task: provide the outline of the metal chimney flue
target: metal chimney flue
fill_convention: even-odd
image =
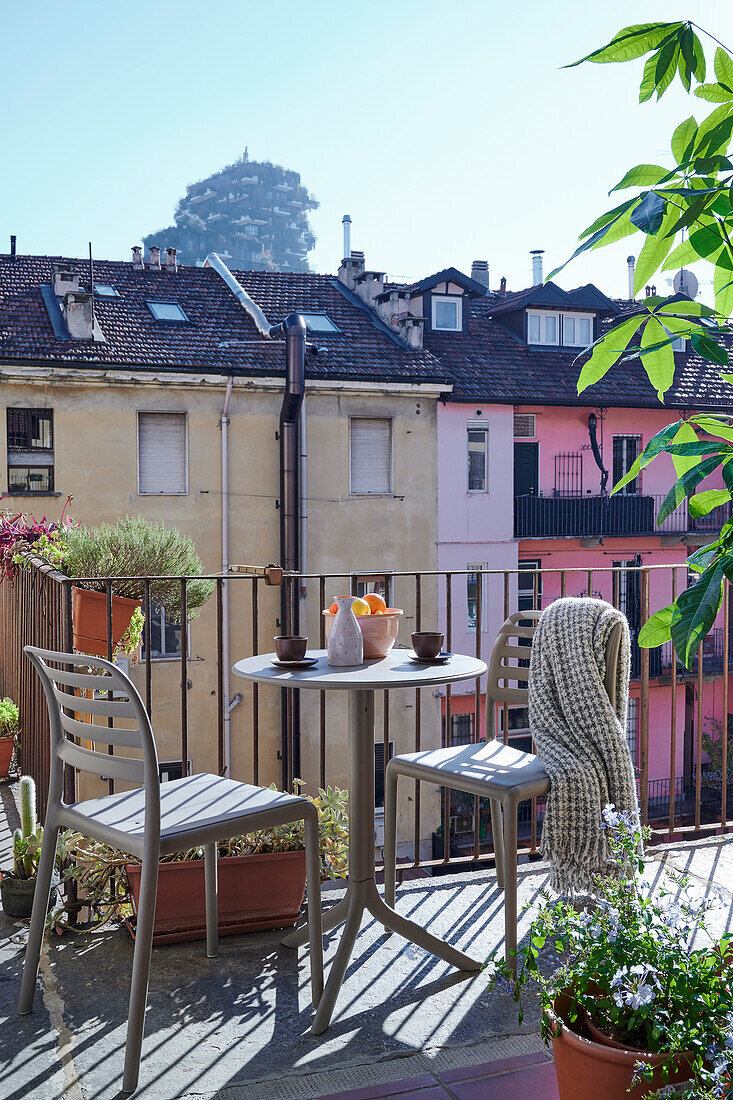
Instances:
[[[352,220],[349,214],[345,214],[342,219],[343,231],[343,259],[351,256],[351,228]]]
[[[532,269],[533,285],[541,285],[543,282],[543,261],[544,249],[531,250],[532,262]]]
[[[628,284],[628,296],[629,300],[633,300],[635,297],[634,287],[635,289],[635,256],[629,255],[627,258]]]
[[[12,234],[10,237],[10,256],[12,260],[16,260],[16,235]]]

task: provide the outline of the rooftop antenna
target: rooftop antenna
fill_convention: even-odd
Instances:
[[[95,318],[94,307],[94,274],[92,248],[92,243],[90,240],[89,245],[89,271],[90,289],[92,312],[92,328],[94,329]]]

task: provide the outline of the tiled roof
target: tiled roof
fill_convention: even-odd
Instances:
[[[553,349],[524,343],[492,316],[495,298],[487,296],[470,301],[469,333],[441,333],[425,330],[425,347],[439,359],[454,383],[451,400],[523,404],[592,405],[627,407],[661,407],[639,358],[614,366],[606,377],[578,396],[577,382],[582,363],[576,350]],[[726,408],[733,411],[733,387],[721,380],[718,367],[694,353],[675,353],[676,371],[673,385],[665,398],[665,405],[680,408]],[[616,301],[615,305],[625,314],[642,306],[640,302]],[[526,292],[520,292],[514,297],[526,301]],[[733,335],[728,346],[733,352]]]
[[[130,262],[94,260],[94,283],[110,283],[117,289],[120,297],[95,299],[96,315],[106,340],[100,343],[57,338],[40,287],[51,283],[55,266],[60,265],[79,274],[82,287],[89,287],[89,269],[87,260],[39,256],[0,256],[0,361],[43,362],[101,368],[159,369],[244,375],[276,375],[283,371],[283,341],[262,338],[249,317],[214,269],[180,266],[177,273],[134,271]],[[313,334],[313,340],[324,352],[316,358],[308,358],[307,375],[314,378],[389,381],[443,381],[447,375],[432,353],[413,351],[401,345],[379,321],[341,292],[334,276],[325,275],[247,271],[234,274],[273,324],[294,311],[328,313],[342,335]],[[173,300],[180,304],[192,324],[167,324],[155,320],[146,304],[146,299]]]

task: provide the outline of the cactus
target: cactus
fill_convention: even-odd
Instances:
[[[25,776],[20,779],[20,808],[21,828],[15,830],[13,838],[14,872],[17,877],[29,879],[35,875],[40,855],[43,833],[42,827],[36,821],[36,788],[32,777]]]

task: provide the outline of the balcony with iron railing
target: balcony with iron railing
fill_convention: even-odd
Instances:
[[[579,538],[663,535],[692,536],[691,542],[704,541],[715,534],[731,514],[731,505],[719,506],[705,516],[695,517],[690,514],[686,500],[659,524],[658,517],[665,494],[587,494],[558,492],[550,494],[514,496],[514,537],[518,539]]]

